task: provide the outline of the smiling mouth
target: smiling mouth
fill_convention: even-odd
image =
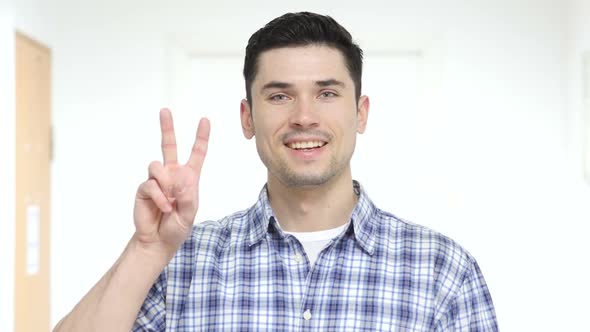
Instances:
[[[285,145],[291,149],[296,150],[310,150],[323,147],[323,146],[327,144],[327,142],[321,141],[305,141],[301,142],[296,142],[285,144]]]

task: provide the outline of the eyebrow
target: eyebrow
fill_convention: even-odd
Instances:
[[[315,84],[316,85],[320,87],[322,87],[335,86],[333,85],[339,86],[344,88],[346,86],[344,82],[334,79],[328,79],[326,80],[316,81]]]
[[[268,83],[267,83],[261,88],[261,92],[264,92],[265,90],[272,89],[287,89],[292,87],[293,85],[294,84],[284,82],[276,81],[272,81]]]
[[[293,87],[293,84],[285,82],[277,81],[272,81],[267,83],[261,88],[261,92],[270,89],[288,89]],[[335,86],[339,86],[344,88],[346,86],[344,82],[334,79],[327,79],[325,80],[316,81],[313,83],[317,86],[322,87]]]

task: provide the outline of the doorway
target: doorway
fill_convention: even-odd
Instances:
[[[15,332],[46,331],[50,329],[49,275],[50,223],[50,180],[51,142],[50,108],[51,52],[47,47],[17,31],[15,38],[16,110],[16,183],[15,272],[14,305]]]

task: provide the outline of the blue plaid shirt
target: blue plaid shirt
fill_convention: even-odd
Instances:
[[[492,300],[479,267],[472,256],[449,238],[426,228],[407,222],[377,208],[362,189],[348,226],[323,249],[314,266],[310,265],[302,246],[295,237],[283,233],[278,226],[264,187],[255,206],[217,221],[206,222],[195,225],[192,233],[150,290],[136,320],[133,331],[439,331],[498,331]]]

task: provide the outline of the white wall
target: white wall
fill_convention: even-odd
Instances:
[[[565,114],[567,118],[566,125],[568,171],[573,181],[573,190],[580,194],[568,197],[576,206],[585,206],[584,211],[588,211],[590,199],[590,176],[586,179],[586,183],[582,185],[583,179],[584,135],[590,135],[590,103],[586,103],[586,114],[584,114],[584,96],[583,89],[586,88],[586,98],[590,97],[590,86],[583,87],[583,54],[590,55],[590,2],[583,0],[571,0],[569,4],[567,26],[567,84],[567,108]],[[569,307],[568,318],[573,319],[587,313],[589,307],[585,302],[590,292],[590,286],[587,282],[590,278],[590,274],[587,262],[587,256],[590,251],[590,245],[587,239],[588,226],[583,225],[588,223],[590,217],[588,213],[582,213],[579,217],[574,210],[567,214],[573,220],[577,219],[580,223],[571,223],[562,226],[570,228],[562,233],[563,241],[569,243],[560,257],[563,261],[563,277],[567,279],[566,283],[570,286],[561,291],[570,293],[569,299],[565,296],[561,303],[566,304],[570,299],[575,299],[575,303],[585,304]],[[589,132],[584,133],[584,125]],[[584,253],[579,255],[574,254],[577,252]],[[585,147],[590,150],[590,145]],[[579,266],[585,266],[583,270]]]
[[[575,77],[576,65],[568,66],[589,43],[588,10],[584,1],[572,1],[573,10],[557,0],[483,1],[371,1],[350,7],[340,2],[305,2],[276,9],[275,2],[261,1],[236,4],[219,0],[214,7],[188,0],[165,4],[155,1],[97,2],[65,0],[38,2],[24,0],[19,7],[31,17],[41,17],[31,30],[42,31],[53,51],[55,152],[52,177],[52,295],[52,318],[54,325],[113,263],[133,231],[131,212],[135,187],[144,179],[148,162],[159,157],[157,110],[169,100],[170,44],[179,45],[200,54],[240,54],[250,34],[272,18],[288,10],[313,10],[331,14],[350,30],[368,52],[390,44],[392,48],[435,50],[441,76],[437,91],[427,98],[440,112],[424,120],[430,124],[417,151],[438,151],[428,164],[416,165],[417,189],[406,194],[429,210],[440,212],[440,219],[416,210],[402,216],[441,231],[460,242],[478,259],[490,287],[503,331],[535,331],[576,330],[585,325],[583,310],[590,291],[584,282],[590,278],[584,254],[590,251],[584,236],[588,231],[590,189],[581,178],[580,134],[579,80]],[[391,124],[369,123],[368,130],[386,137]],[[391,150],[383,160],[395,172],[400,152]],[[394,213],[405,208],[380,196],[374,198]],[[216,109],[194,109],[195,124],[199,117]],[[404,110],[383,110],[373,103],[372,112],[400,112]],[[215,172],[220,166],[205,164],[204,172]],[[354,174],[362,182],[364,174]]]
[[[583,151],[584,121],[586,121],[586,128],[590,129],[589,125],[590,115],[590,103],[588,104],[586,112],[584,115],[584,96],[586,101],[590,101],[590,75],[587,76],[588,81],[585,87],[583,83],[583,57],[590,57],[590,22],[588,18],[590,14],[590,3],[587,1],[575,0],[570,3],[569,9],[570,17],[568,24],[568,88],[568,110],[567,115],[569,119],[567,131],[570,144],[568,147],[569,157],[573,165],[582,166]],[[590,171],[588,174],[588,181],[590,181]],[[586,92],[582,91],[586,88]]]
[[[583,115],[583,88],[582,61],[584,52],[590,52],[590,23],[587,18],[590,13],[590,2],[581,0],[571,0],[569,7],[569,18],[567,27],[568,31],[568,72],[568,112],[566,113],[569,118],[567,132],[570,139],[570,146],[568,146],[569,158],[573,159],[573,164],[582,165],[582,125],[584,120]]]
[[[12,331],[14,327],[14,311],[13,307],[14,299],[14,253],[15,213],[14,209],[15,203],[15,188],[14,184],[15,172],[15,105],[14,58],[14,36],[13,23],[14,11],[11,1],[2,1],[0,5],[0,166],[0,292],[0,331]]]

